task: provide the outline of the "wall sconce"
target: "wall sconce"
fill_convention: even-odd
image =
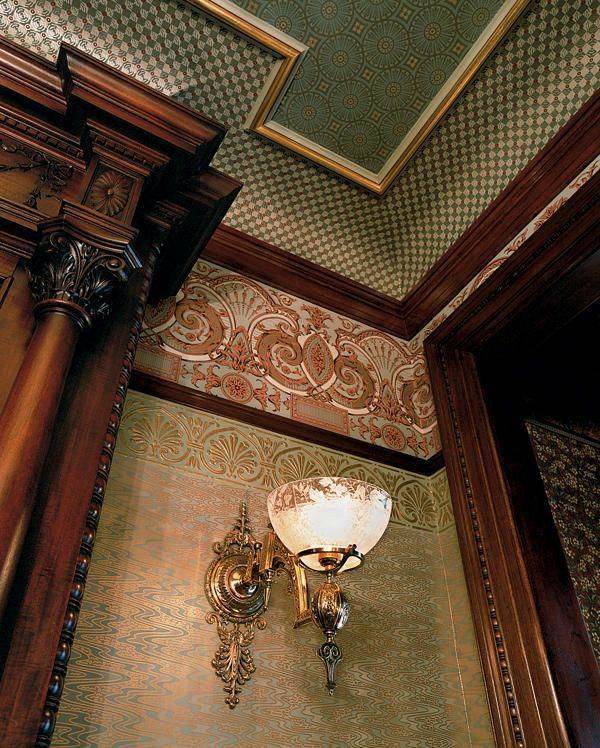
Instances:
[[[213,610],[206,616],[208,623],[216,623],[221,643],[212,662],[217,675],[225,683],[226,703],[233,709],[239,702],[239,691],[256,669],[249,649],[256,629],[264,629],[267,623],[261,616],[268,608],[272,584],[276,575],[287,574],[295,604],[295,628],[312,619],[323,631],[326,639],[317,652],[326,667],[328,693],[334,693],[336,668],[343,657],[334,637],[348,619],[349,605],[336,579],[339,573],[358,567],[366,554],[381,538],[389,522],[392,504],[389,494],[381,489],[363,481],[338,477],[320,477],[290,482],[273,491],[267,499],[271,528],[265,535],[262,543],[257,541],[250,525],[245,501],[235,527],[213,547],[217,556],[206,571],[205,594]],[[325,579],[310,601],[305,568],[325,573]]]

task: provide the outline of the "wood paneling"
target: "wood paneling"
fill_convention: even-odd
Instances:
[[[599,175],[595,176],[570,199],[427,340],[426,349],[464,565],[497,741],[500,745],[557,746],[596,746],[600,740],[597,716],[600,705],[600,675],[587,635],[518,406],[518,344],[527,346],[570,316],[577,307],[583,309],[600,295],[600,286],[582,281],[598,263],[597,240],[600,230]],[[501,374],[510,368],[516,375],[510,380]]]
[[[600,93],[585,104],[431,268],[417,285],[401,300],[392,298],[268,243],[222,224],[202,254],[206,259],[340,313],[401,338],[410,339],[435,317],[500,250],[515,236],[563,189],[569,184],[598,153],[600,140]]]
[[[252,424],[259,427],[377,462],[424,475],[432,475],[444,466],[441,452],[427,460],[312,426],[289,418],[266,412],[192,389],[186,386],[164,380],[152,375],[135,371],[131,383],[132,388],[144,393],[236,420]]]
[[[18,565],[0,638],[0,744],[13,746],[49,744],[90,556],[97,519],[152,277],[153,259],[161,251],[160,271],[154,292],[157,296],[180,283],[241,187],[238,181],[209,167],[209,162],[225,133],[224,127],[67,45],[62,45],[56,66],[0,38],[0,136],[32,163],[30,171],[41,168],[58,177],[58,189],[41,198],[39,188],[18,182],[22,190],[11,189],[11,174],[19,179],[19,166],[4,171],[6,194],[0,195],[0,278],[8,279],[0,309],[0,341],[3,365],[0,374],[0,404],[16,435],[3,451],[13,457],[14,479],[2,495],[9,502],[20,484],[28,485],[13,516],[6,513],[0,553],[8,544]],[[97,316],[95,328],[82,333],[77,344],[64,325],[67,310],[86,326]],[[36,482],[33,467],[39,463],[42,479]],[[34,302],[41,321],[34,325]],[[53,219],[41,210],[49,205]]]

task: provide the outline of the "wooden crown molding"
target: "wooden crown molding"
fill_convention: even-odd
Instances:
[[[395,299],[289,252],[223,224],[217,230],[202,255],[205,259],[357,320],[372,327],[404,339],[411,339],[437,315],[501,249],[513,239],[598,153],[600,140],[600,94],[596,94],[578,111],[465,232],[442,256],[402,300]]]
[[[251,407],[195,390],[180,384],[164,380],[156,376],[135,370],[132,376],[131,388],[145,394],[253,425],[270,431],[302,440],[393,467],[426,476],[431,476],[444,466],[441,452],[428,459],[420,458],[309,425],[276,414],[264,412]]]
[[[402,300],[401,311],[410,337],[414,336],[440,312],[467,284],[479,272],[541,211],[598,155],[600,148],[600,92],[597,92],[579,109],[536,156],[519,173],[481,215],[438,260]]]
[[[95,180],[108,173],[115,174],[128,191],[126,203],[118,219],[139,228],[149,221],[159,225],[167,234],[152,290],[153,299],[175,293],[242,186],[240,182],[210,167],[210,161],[227,131],[225,126],[177,102],[67,44],[62,44],[55,65],[0,36],[0,138],[10,139],[34,158],[64,166],[68,172],[60,197],[67,201],[83,203],[103,212],[92,203]],[[0,221],[31,242],[40,226],[49,216],[36,207],[0,198]]]
[[[399,302],[351,279],[292,253],[222,223],[217,229],[202,254],[202,258],[279,289],[296,295],[308,301],[345,315],[377,329],[405,338],[407,333],[404,321],[399,314]]]

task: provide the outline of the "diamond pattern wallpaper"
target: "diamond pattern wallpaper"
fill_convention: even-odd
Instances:
[[[266,81],[274,62],[272,55],[207,18],[189,5],[169,0],[142,3],[131,0],[0,0],[0,32],[50,59],[55,59],[61,39],[74,45],[154,87],[230,125],[230,130],[214,161],[217,167],[243,180],[245,185],[225,219],[228,224],[400,299],[598,87],[600,65],[599,25],[600,5],[589,0],[534,0],[529,9],[382,200],[244,130],[245,122]]]
[[[272,117],[275,121],[371,171],[378,172],[500,8],[503,0],[456,0],[449,2],[430,3],[419,0],[237,0],[237,4],[293,37],[307,44],[309,48],[297,74]]]

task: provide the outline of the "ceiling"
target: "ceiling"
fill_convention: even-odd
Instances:
[[[54,62],[61,42],[72,44],[125,73],[231,127],[213,162],[217,168],[242,180],[245,185],[225,219],[227,224],[400,300],[596,90],[600,83],[600,59],[595,35],[599,26],[600,5],[586,0],[533,0],[411,161],[382,199],[360,187],[248,129],[250,114],[276,72],[281,56],[237,30],[233,22],[214,16],[215,2],[204,0],[148,0],[99,0],[79,4],[69,0],[23,0],[8,4],[0,19],[0,32]],[[228,0],[219,0],[221,8],[234,7],[237,13],[248,13]]]
[[[369,177],[377,184],[381,177],[415,140],[421,141],[429,132],[432,116],[435,124],[442,115],[448,98],[452,101],[465,83],[464,74],[479,66],[508,27],[506,15],[524,8],[524,2],[496,0],[236,0],[237,5],[305,45],[306,49],[294,72],[287,90],[270,113],[270,124],[278,130],[284,129],[298,144],[306,141],[318,150],[326,149],[339,163],[349,162],[345,175],[352,177],[352,171]]]

